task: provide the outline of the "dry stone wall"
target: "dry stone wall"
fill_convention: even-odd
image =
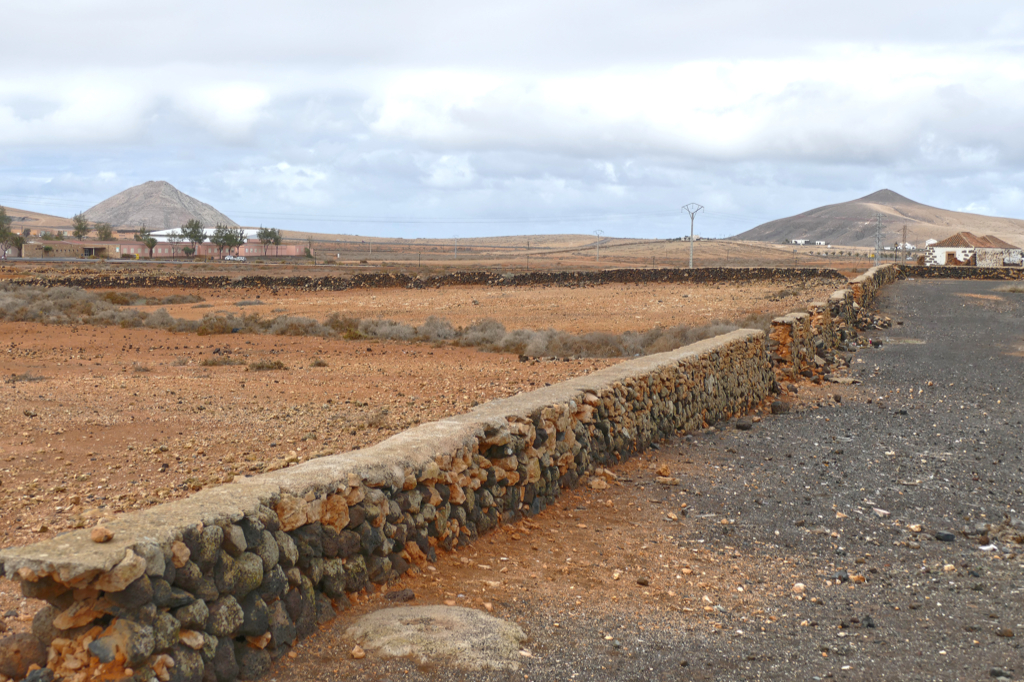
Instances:
[[[850,288],[835,291],[827,301],[810,303],[807,312],[795,312],[772,320],[769,335],[769,352],[778,381],[793,381],[801,376],[818,380],[837,361],[836,352],[849,350],[858,335],[857,327],[863,306],[869,305],[881,287],[893,282],[902,275],[893,264],[870,269],[850,282]]]
[[[1014,281],[1024,279],[1024,272],[1021,268],[945,266],[900,266],[900,269],[906,277],[929,279],[960,279],[983,280],[1005,280]]]
[[[347,595],[371,583],[384,584],[416,565],[432,560],[437,550],[464,545],[497,525],[542,511],[564,488],[584,484],[597,488],[608,486],[608,467],[679,430],[691,431],[755,408],[775,390],[775,377],[766,353],[764,332],[740,330],[667,353],[634,359],[571,381],[480,406],[466,414],[413,428],[370,448],[329,457],[200,492],[190,498],[125,515],[107,525],[113,539],[95,543],[87,531],[76,531],[33,545],[0,551],[0,570],[20,584],[26,597],[47,601],[33,623],[33,635],[46,650],[48,667],[65,680],[121,679],[184,681],[254,679],[267,670],[272,661],[349,603]]]
[[[858,306],[863,307],[870,305],[881,288],[899,279],[902,275],[900,268],[893,265],[884,265],[871,268],[861,275],[850,281],[850,287],[853,293],[854,301]]]
[[[152,288],[156,287],[193,288],[238,288],[264,290],[291,289],[318,291],[336,291],[357,288],[405,288],[416,289],[466,285],[503,286],[554,286],[577,287],[616,283],[639,284],[660,282],[673,283],[767,282],[785,284],[819,281],[846,282],[841,274],[831,269],[770,268],[714,268],[672,269],[624,269],[578,272],[561,272],[543,271],[514,274],[502,274],[490,272],[458,272],[434,276],[416,277],[402,273],[371,273],[351,276],[281,277],[251,275],[239,277],[178,274],[154,274],[141,271],[103,273],[87,270],[77,273],[58,273],[11,279],[12,283],[45,286],[63,286],[89,288]]]

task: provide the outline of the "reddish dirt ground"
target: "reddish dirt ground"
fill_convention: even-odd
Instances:
[[[74,528],[90,526],[107,517],[186,495],[202,487],[375,443],[412,425],[463,412],[477,403],[526,391],[590,372],[618,361],[605,359],[519,361],[517,356],[456,347],[403,342],[241,335],[201,336],[155,330],[0,322],[0,409],[9,427],[0,436],[0,545],[26,544]],[[302,315],[323,319],[332,312],[362,317],[384,317],[416,324],[433,313],[460,325],[491,316],[512,328],[554,328],[572,332],[628,330],[680,324],[697,325],[759,312],[783,313],[827,294],[830,288],[677,285],[631,286],[612,285],[582,289],[457,287],[423,291],[392,289],[331,293],[281,292],[261,306],[237,307],[238,300],[255,300],[255,292],[146,290],[141,295],[201,294],[209,307],[167,306],[178,317],[220,311]],[[14,585],[0,580],[0,616],[13,609],[9,622],[28,617],[31,606],[21,604]],[[246,365],[254,361],[280,361],[287,370],[249,372]],[[241,363],[204,367],[213,360]],[[327,366],[312,367],[315,358]]]

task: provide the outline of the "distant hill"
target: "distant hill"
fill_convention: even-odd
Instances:
[[[12,221],[12,229],[20,233],[25,229],[29,229],[33,235],[38,235],[41,230],[48,230],[54,232],[58,230],[63,230],[70,232],[72,220],[66,218],[17,209],[8,206],[4,208]]]
[[[908,231],[908,241],[921,247],[927,239],[941,240],[961,231],[970,231],[978,234],[993,235],[1014,245],[1024,245],[1024,220],[994,217],[951,211],[921,204],[888,189],[884,189],[852,201],[820,207],[791,217],[770,221],[736,236],[743,240],[777,242],[794,239],[805,239],[838,245],[861,246],[874,246],[876,215],[881,215],[883,245],[887,246],[901,240],[904,224]]]
[[[166,181],[150,181],[126,190],[97,204],[85,212],[85,217],[92,222],[106,222],[117,228],[145,226],[151,230],[176,229],[194,217],[210,228],[218,223],[237,228],[236,223],[213,207],[181,192]]]

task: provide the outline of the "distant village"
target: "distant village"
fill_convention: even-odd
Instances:
[[[1012,267],[1024,267],[1024,249],[1008,243],[992,235],[978,236],[970,232],[959,232],[943,240],[928,239],[924,245],[923,253],[919,253],[919,248],[913,244],[897,242],[891,246],[882,247],[884,251],[906,254],[905,260],[916,260],[920,265],[937,266]],[[788,239],[793,246],[804,246],[811,245],[811,239]],[[832,249],[832,245],[820,240],[815,240],[812,245]]]

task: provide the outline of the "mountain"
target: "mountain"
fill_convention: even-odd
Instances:
[[[237,228],[236,223],[213,207],[181,192],[166,181],[150,181],[126,190],[97,204],[85,212],[85,217],[92,222],[106,222],[116,228],[145,226],[151,230],[177,229],[190,219],[198,219],[210,228],[218,223]]]
[[[820,207],[795,216],[769,221],[735,237],[743,240],[777,242],[794,239],[805,239],[837,245],[874,246],[877,216],[881,215],[882,245],[890,245],[902,240],[903,226],[907,228],[907,241],[921,247],[927,239],[941,240],[961,231],[969,231],[978,234],[993,235],[1012,244],[1024,245],[1024,220],[994,217],[946,210],[921,204],[888,189],[884,189],[852,201]]]

